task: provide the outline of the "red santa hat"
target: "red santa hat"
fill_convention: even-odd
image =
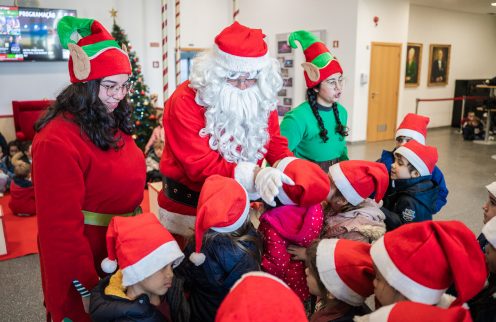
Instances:
[[[432,172],[438,160],[438,155],[437,150],[435,147],[424,145],[414,140],[411,140],[405,144],[394,151],[395,154],[399,154],[406,158],[413,167],[419,172],[420,176],[424,176],[432,174]]]
[[[277,197],[283,205],[297,205],[307,207],[320,203],[326,199],[330,190],[330,182],[327,175],[319,166],[312,162],[294,157],[286,157],[278,163],[277,168],[293,180],[296,185],[292,185],[283,184],[283,188],[279,190],[279,193]]]
[[[494,196],[496,197],[496,181],[486,186],[486,188],[490,194],[491,193]]]
[[[126,47],[120,46],[106,29],[97,20],[69,16],[65,16],[59,22],[57,26],[57,30],[62,47],[70,50],[69,69],[71,83],[84,82],[91,80],[100,79],[108,76],[120,74],[131,74],[131,66]]]
[[[409,137],[413,139],[422,144],[425,144],[427,132],[427,127],[430,120],[428,117],[421,115],[410,113],[408,113],[404,118],[397,130],[395,138],[402,136]]]
[[[234,285],[219,307],[215,320],[217,322],[261,322],[265,321],[278,322],[304,322],[308,321],[302,303],[296,294],[280,279],[270,274],[262,272],[251,272],[243,275]]]
[[[495,248],[496,248],[496,217],[493,217],[483,226],[482,231],[483,234],[489,243]]]
[[[223,30],[216,36],[214,48],[215,61],[224,68],[233,72],[250,72],[260,70],[264,67],[269,64],[270,60],[267,45],[264,39],[265,37],[261,29],[253,29],[240,24],[236,20],[233,24]]]
[[[346,199],[350,203],[355,206],[359,204],[375,192],[375,199],[377,203],[383,198],[387,190],[389,183],[389,175],[384,164],[376,162],[357,160],[349,160],[335,164],[329,168],[329,173],[333,180],[337,188]]]
[[[474,296],[484,287],[487,275],[485,261],[475,236],[463,223],[456,221],[424,221],[426,222],[408,224],[387,233],[373,244],[371,248],[371,257],[376,267],[390,285],[411,301],[432,305],[439,303],[448,287],[454,283],[458,296],[453,305],[460,305]]]
[[[324,239],[319,242],[317,252],[316,263],[320,279],[329,292],[338,299],[353,306],[358,306],[362,305],[366,298],[374,293],[373,281],[375,277],[375,273],[370,255],[370,244],[351,240],[341,239]]]
[[[425,322],[437,322],[441,321],[446,322],[471,322],[472,320],[469,311],[463,307],[459,306],[447,309],[409,301],[404,301],[389,305],[381,308],[368,315],[361,317],[356,317],[355,321],[359,322],[363,321],[372,322],[416,322],[420,321]]]
[[[123,286],[129,286],[137,283],[150,276],[164,267],[172,263],[175,268],[183,260],[184,256],[175,240],[153,213],[146,213],[131,217],[124,217],[116,216],[112,218],[109,224],[106,236],[108,257],[102,261],[101,266],[104,272],[111,273],[117,268],[117,263],[122,271],[123,277]]]
[[[206,179],[200,193],[197,209],[197,213],[195,225],[195,252],[192,253],[189,258],[197,267],[205,262],[205,256],[201,251],[204,233],[210,229],[222,233],[228,233],[233,232],[240,228],[248,219],[250,202],[246,190],[234,179],[217,175],[212,175]]]

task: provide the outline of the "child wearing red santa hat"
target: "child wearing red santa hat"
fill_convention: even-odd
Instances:
[[[377,161],[385,164],[389,173],[391,170],[391,166],[394,162],[394,158],[395,150],[410,140],[415,140],[425,146],[427,131],[427,126],[430,120],[428,117],[421,115],[410,113],[408,113],[404,118],[398,128],[395,135],[396,145],[392,151],[383,150],[382,153],[381,158]],[[447,197],[449,192],[447,188],[443,173],[441,171],[436,165],[432,172],[432,180],[439,186],[439,190],[435,206],[435,210],[434,214],[440,211],[440,210],[447,202]]]
[[[484,248],[486,263],[489,272],[489,276],[487,280],[487,284],[483,290],[478,295],[468,302],[473,320],[477,322],[482,322],[484,321],[491,322],[495,321],[496,315],[496,218],[494,217],[486,222],[482,230],[482,234],[487,242]],[[487,187],[495,188],[496,184],[494,182]]]
[[[372,245],[370,252],[377,276],[374,281],[374,291],[377,301],[384,306],[405,300],[444,307],[461,305],[478,293],[484,286],[487,275],[484,257],[480,250],[474,234],[462,223],[456,221],[425,221],[427,222],[409,224],[387,233]],[[454,300],[444,293],[454,283],[458,298]]]
[[[307,320],[302,303],[286,284],[275,276],[262,272],[251,272],[243,275],[232,288],[222,303],[215,318],[215,322],[263,322],[267,321],[276,322],[306,322]]]
[[[163,297],[173,285],[173,273],[172,268],[177,266],[183,260],[184,256],[175,240],[152,213],[146,213],[133,217],[113,217],[109,225],[106,237],[108,257],[102,261],[102,269],[108,273],[112,273],[119,265],[119,269],[115,274],[100,281],[96,288],[91,292],[90,311],[92,321],[166,321],[175,320],[174,316],[170,316],[170,311],[174,311]]]
[[[414,140],[412,140],[395,150],[395,161],[392,166],[390,175],[391,181],[390,188],[383,200],[384,202],[383,209],[386,215],[386,224],[388,232],[406,223],[432,220],[432,216],[435,212],[436,201],[439,189],[437,185],[432,179],[432,171],[438,159],[437,148],[425,145]]]
[[[189,261],[184,261],[176,271],[177,275],[185,279],[185,288],[189,295],[189,301],[191,309],[191,321],[213,321],[218,308],[230,289],[239,278],[247,272],[260,270],[261,242],[259,237],[249,218],[249,210],[250,202],[246,190],[234,179],[217,175],[211,175],[205,182],[200,193],[195,226],[195,238],[189,242],[184,253],[189,257]]]
[[[432,306],[419,303],[405,301],[383,307],[372,313],[361,317],[355,317],[354,322],[416,322],[420,321],[425,322],[472,322],[468,310],[463,307],[455,307],[447,309]]]
[[[307,250],[306,271],[308,287],[311,293],[320,298],[310,322],[351,321],[355,315],[362,315],[371,311],[364,303],[365,299],[373,294],[373,282],[375,274],[370,256],[370,244],[357,241],[342,239],[324,239],[315,241]]]

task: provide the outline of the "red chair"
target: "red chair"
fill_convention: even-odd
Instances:
[[[21,141],[28,140],[32,140],[35,134],[34,127],[35,123],[39,118],[48,108],[54,101],[52,100],[37,100],[35,101],[12,101],[14,122],[16,134],[16,138]]]

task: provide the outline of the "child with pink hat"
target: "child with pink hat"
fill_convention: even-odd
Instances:
[[[427,127],[430,120],[428,117],[421,115],[410,113],[408,113],[404,118],[398,128],[395,135],[396,145],[392,151],[382,150],[381,158],[377,161],[386,165],[388,172],[391,172],[391,166],[394,162],[394,156],[396,149],[411,140],[415,140],[423,145],[426,143]],[[434,209],[434,214],[440,211],[440,210],[447,202],[447,197],[449,192],[447,188],[443,173],[441,171],[437,166],[434,166],[432,173],[432,180],[436,183],[439,188],[439,190]]]
[[[438,159],[437,148],[425,145],[413,140],[412,140],[395,150],[395,161],[391,167],[391,185],[384,199],[383,209],[386,216],[386,224],[388,232],[406,223],[432,220],[432,216],[435,212],[436,202],[439,190],[438,186],[432,179],[432,172]]]
[[[485,287],[478,295],[468,302],[473,320],[479,322],[485,321],[489,322],[493,321],[496,316],[496,217],[493,217],[487,221],[482,229],[482,235],[487,243],[484,248],[486,264],[489,271],[489,275]],[[491,188],[496,188],[496,182],[494,182],[488,186],[488,190]],[[495,203],[492,207],[496,208]]]
[[[169,316],[171,311],[176,312],[175,308],[170,307],[167,300],[163,297],[173,285],[173,273],[172,268],[177,266],[183,260],[184,256],[174,238],[152,213],[145,213],[134,217],[122,217],[116,216],[111,219],[106,235],[108,256],[101,262],[102,269],[107,273],[112,273],[119,265],[119,270],[113,275],[101,280],[91,294],[90,305],[90,314],[93,321],[121,321],[125,320],[142,321],[163,321],[176,320],[174,316]],[[180,298],[170,302],[181,303]]]
[[[306,269],[307,281],[311,294],[317,296],[319,300],[312,316],[310,322],[352,321],[353,316],[367,314],[370,310],[364,303],[365,299],[373,294],[373,282],[375,274],[370,254],[370,244],[362,242],[343,239],[325,239],[314,241],[307,251]]]
[[[191,309],[191,321],[214,321],[218,307],[236,281],[245,273],[260,270],[261,246],[260,238],[252,224],[249,217],[250,202],[247,191],[234,179],[217,175],[212,175],[206,179],[199,196],[194,235],[194,239],[189,242],[184,252],[188,257],[176,271],[177,275],[185,279],[185,289],[189,296],[189,301]]]
[[[370,252],[377,276],[374,281],[374,291],[377,301],[384,306],[405,300],[444,307],[461,305],[473,297],[483,288],[486,281],[487,273],[483,255],[480,251],[475,236],[463,223],[456,221],[427,221],[402,226],[395,230],[387,233],[372,245]],[[446,290],[454,284],[457,294],[456,298],[445,294]]]

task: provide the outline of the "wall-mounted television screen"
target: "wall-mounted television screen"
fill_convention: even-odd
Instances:
[[[61,18],[68,15],[72,16],[76,16],[76,10],[60,9],[34,8],[7,6],[0,6],[0,62],[5,61],[59,61],[68,60],[69,56],[69,51],[62,48],[57,33],[56,28],[57,24]]]

